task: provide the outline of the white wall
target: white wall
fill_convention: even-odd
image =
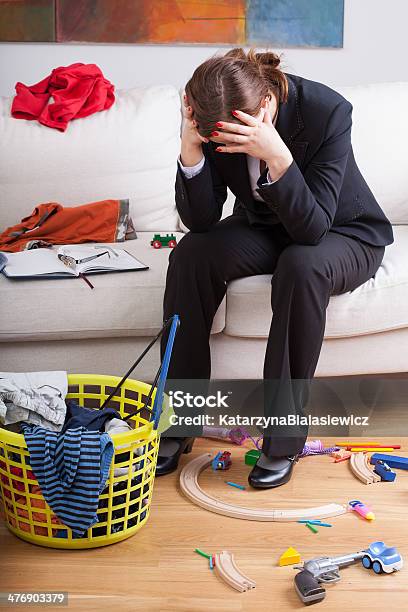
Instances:
[[[284,52],[283,66],[286,71],[324,82],[331,86],[386,81],[408,81],[408,0],[345,0],[344,49],[276,49]],[[162,83],[171,83],[178,87],[182,87],[191,75],[195,67],[218,50],[225,51],[230,47],[150,45],[82,44],[0,43],[0,95],[10,96],[15,94],[14,86],[18,80],[26,84],[34,84],[49,74],[53,68],[75,62],[96,63],[107,78],[119,88]]]

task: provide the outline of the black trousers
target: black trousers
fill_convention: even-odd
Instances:
[[[272,393],[267,410],[268,414],[299,412],[307,399],[308,389],[298,389],[288,394],[288,386],[292,380],[302,381],[313,379],[324,336],[326,311],[330,296],[351,291],[374,276],[383,258],[385,247],[372,246],[357,239],[329,231],[318,245],[300,245],[293,242],[280,223],[267,229],[256,229],[250,226],[245,216],[233,215],[215,224],[208,232],[186,234],[170,254],[164,299],[164,319],[175,313],[180,314],[181,324],[175,342],[168,377],[172,379],[210,379],[211,365],[209,339],[213,318],[226,292],[228,281],[242,277],[261,274],[272,274],[272,317],[264,363],[264,380],[282,381],[281,389]],[[297,454],[302,450],[308,430],[303,429],[296,434],[274,437],[273,433],[264,436],[263,451],[269,457]],[[161,345],[162,355],[167,337],[164,334]]]

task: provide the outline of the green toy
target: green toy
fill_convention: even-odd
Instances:
[[[257,450],[253,449],[252,449],[245,454],[245,464],[248,465],[255,465],[261,454],[261,452]]]
[[[150,243],[155,249],[159,249],[165,247],[174,248],[177,244],[176,235],[172,234],[161,235],[156,233]]]

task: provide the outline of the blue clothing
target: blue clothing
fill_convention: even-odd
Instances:
[[[98,521],[96,511],[98,507],[100,493],[105,486],[114,452],[113,442],[108,434],[95,431],[88,431],[83,427],[69,429],[63,433],[57,433],[34,425],[23,423],[21,426],[30,455],[30,464],[45,499],[61,522],[72,529],[74,536],[79,536]]]
[[[67,409],[65,420],[62,430],[63,433],[68,429],[73,429],[81,426],[90,431],[104,431],[105,422],[114,418],[121,418],[120,414],[112,408],[98,409],[92,409],[84,407],[78,405],[77,402],[71,399],[65,401]]]

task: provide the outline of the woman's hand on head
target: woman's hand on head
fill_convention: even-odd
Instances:
[[[269,112],[262,106],[260,117],[254,117],[238,110],[232,112],[243,124],[222,121],[217,123],[216,135],[211,136],[211,140],[221,144],[215,150],[222,154],[234,153],[238,152],[248,154],[256,158],[266,161],[273,180],[280,177],[293,161],[291,153],[274,126]]]
[[[197,127],[197,123],[193,116],[193,111],[191,106],[189,106],[187,97],[184,93],[183,100],[183,119],[184,117],[181,139],[182,137],[182,146],[189,148],[199,147],[201,148],[202,143],[206,143],[209,142],[209,139],[201,136],[198,131]]]

